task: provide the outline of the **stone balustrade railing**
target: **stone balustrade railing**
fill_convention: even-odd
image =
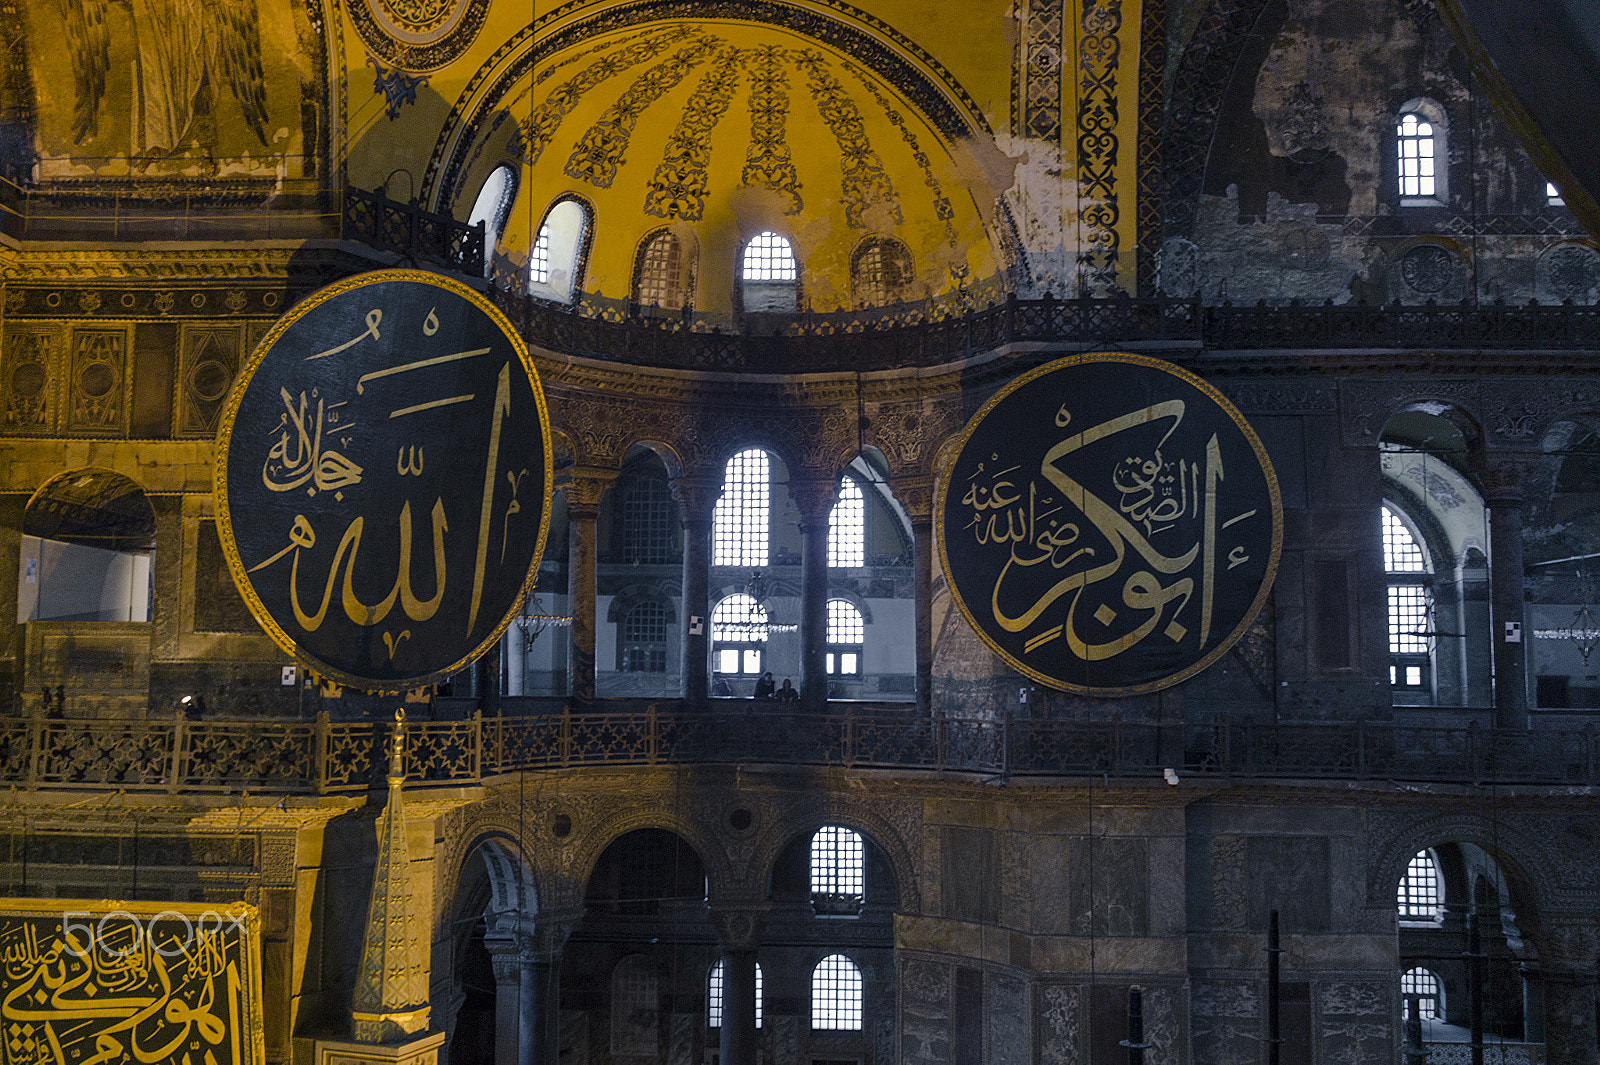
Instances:
[[[665,704],[635,713],[573,713],[415,722],[407,730],[407,772],[414,785],[464,785],[516,771],[609,765],[781,764],[875,768],[999,778],[1103,778],[1160,780],[1166,768],[1200,779],[1291,779],[1600,786],[1600,734],[1595,731],[1506,731],[1364,723],[1253,726],[1224,723],[1167,726],[1143,723],[930,718],[905,708],[862,708],[809,716],[756,705],[732,711]],[[0,723],[0,784],[36,789],[119,789],[179,792],[338,793],[382,785],[383,769],[378,760],[387,723],[265,720],[72,721],[34,717]]]

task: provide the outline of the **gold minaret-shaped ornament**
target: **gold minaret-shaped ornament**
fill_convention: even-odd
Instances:
[[[364,939],[361,965],[352,1005],[352,1034],[359,1043],[382,1044],[404,1041],[427,1029],[429,1021],[427,957],[413,933],[411,891],[403,798],[405,734],[405,713],[397,709],[389,745],[387,803],[380,823],[378,852]]]

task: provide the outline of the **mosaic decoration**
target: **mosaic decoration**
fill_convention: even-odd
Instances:
[[[775,46],[764,46],[753,51],[750,73],[751,87],[749,106],[751,121],[751,137],[741,178],[743,186],[771,188],[784,196],[786,214],[798,214],[802,207],[799,179],[786,138],[786,125],[789,108],[788,75],[780,63],[788,57],[786,51]]]
[[[890,207],[895,223],[903,218],[891,183],[880,159],[868,140],[859,111],[836,78],[827,70],[823,56],[807,49],[796,56],[796,63],[806,74],[809,89],[818,106],[819,113],[835,137],[841,153],[841,188],[847,223],[853,227],[864,227],[866,210],[880,204]]]
[[[427,86],[427,76],[408,77],[400,68],[388,69],[369,56],[367,63],[375,70],[374,93],[384,96],[386,118],[397,119],[404,105],[415,105],[417,88]]]
[[[1164,79],[1166,59],[1166,0],[1143,0],[1140,21],[1137,149],[1136,258],[1135,265],[1139,295],[1154,295],[1164,235],[1163,192],[1162,177],[1164,100]]]
[[[723,42],[715,36],[703,35],[653,67],[634,81],[630,87],[579,140],[565,166],[565,174],[605,189],[611,185],[622,162],[639,116],[643,110],[681,82],[696,67],[713,54]]]
[[[562,121],[589,91],[606,80],[639,64],[654,59],[671,45],[697,33],[693,26],[677,25],[658,35],[645,38],[595,61],[551,92],[549,97],[519,125],[518,141],[522,161],[529,166],[535,164],[553,138]]]
[[[219,1065],[251,1065],[265,1061],[261,999],[260,917],[256,908],[237,901],[216,904],[84,901],[67,899],[7,899],[0,915],[0,952],[4,958],[4,996],[0,1008],[6,1062],[33,1065],[129,1061]]]
[[[1136,354],[1097,353],[1057,359],[1019,377],[995,395],[969,422],[935,506],[941,567],[954,603],[979,637],[1012,667],[1042,684],[1083,695],[1122,696],[1149,693],[1180,682],[1210,666],[1237,642],[1268,599],[1281,550],[1283,519],[1277,480],[1263,446],[1241,414],[1207,382],[1169,363]]]
[[[709,186],[710,134],[730,106],[732,96],[741,79],[741,50],[729,46],[719,52],[711,68],[701,80],[668,140],[664,155],[650,183],[644,205],[645,213],[659,217],[700,220]]]
[[[960,241],[953,224],[954,209],[949,199],[943,192],[941,183],[933,171],[930,158],[921,148],[916,134],[906,123],[902,114],[885,96],[874,80],[863,70],[847,59],[841,64],[844,68],[861,80],[891,123],[900,133],[924,177],[924,182],[931,194],[936,217],[942,222],[947,245],[954,250],[960,250]],[[958,282],[964,281],[970,272],[962,256],[953,256],[950,272]]]
[[[1121,0],[1083,0],[1082,36],[1079,42],[1079,88],[1077,122],[1077,158],[1082,236],[1079,256],[1084,294],[1104,297],[1116,293],[1120,245],[1118,200],[1116,186],[1119,143],[1118,137],[1119,107],[1117,84],[1121,47],[1118,34],[1122,27]]]
[[[470,47],[481,29],[489,7],[489,0],[351,0],[345,7],[363,45],[390,66],[409,71],[434,71],[452,62]]]
[[[127,331],[122,328],[109,329],[76,329],[73,334],[70,373],[70,394],[67,431],[90,433],[114,432],[125,429],[126,410],[124,399],[126,375]]]
[[[1027,0],[1014,82],[1014,133],[1020,136],[1039,139],[1059,145],[1062,131],[1062,73],[1064,6],[1061,0]]]
[[[4,428],[11,432],[33,432],[51,429],[56,413],[52,399],[54,375],[51,368],[51,333],[7,329],[5,341],[3,371],[5,390]]]

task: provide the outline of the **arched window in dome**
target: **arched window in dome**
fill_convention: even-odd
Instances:
[[[817,830],[812,839],[810,857],[810,888],[814,912],[836,916],[859,916],[864,890],[864,845],[858,832],[842,826],[826,825]]]
[[[862,672],[864,633],[864,619],[859,609],[845,599],[830,599],[827,604],[828,617],[826,667],[827,673],[858,677]]]
[[[713,513],[713,566],[765,567],[769,562],[770,462],[767,453],[758,449],[749,449],[735,455],[726,463],[723,487]]]
[[[851,269],[852,292],[856,303],[863,306],[877,306],[905,301],[910,298],[914,272],[911,254],[902,242],[892,237],[869,237],[860,244],[852,256]]]
[[[723,959],[719,959],[712,968],[708,976],[707,995],[707,1020],[709,1028],[721,1028],[724,1005],[724,973],[725,963]],[[755,969],[755,1027],[759,1029],[763,1026],[764,975],[761,965],[757,963]]]
[[[759,676],[764,670],[764,657],[768,634],[768,616],[764,607],[748,594],[736,593],[722,599],[713,610],[711,620],[714,672],[726,676]]]
[[[828,567],[859,567],[865,565],[865,508],[862,490],[854,478],[846,476],[842,480],[838,499],[831,513],[828,546]]]
[[[1411,523],[1392,505],[1386,504],[1382,509],[1384,563],[1388,584],[1388,625],[1391,666],[1391,686],[1396,692],[1430,694],[1433,689],[1432,643],[1434,628],[1431,569],[1425,547]]]
[[[565,303],[571,303],[579,291],[589,244],[591,225],[590,211],[581,201],[571,198],[563,198],[550,208],[540,226],[530,255],[528,285],[529,295]]]
[[[1417,967],[1407,970],[1401,977],[1401,991],[1403,1006],[1403,1019],[1409,1020],[1413,1001],[1416,1005],[1418,1017],[1425,1020],[1442,1018],[1444,1011],[1443,985],[1437,974],[1425,968]]]
[[[862,980],[860,970],[850,958],[843,954],[833,954],[822,959],[813,970],[811,985],[811,1027],[815,1030],[862,1030]]]
[[[517,188],[515,173],[510,165],[500,165],[493,170],[482,186],[468,217],[468,226],[484,223],[484,277],[491,276],[496,246],[515,199]]]
[[[1401,206],[1434,206],[1446,202],[1448,171],[1447,130],[1445,110],[1433,101],[1419,98],[1407,102],[1397,113],[1395,129],[1397,166],[1396,187]]]
[[[692,278],[692,262],[683,241],[669,230],[662,229],[651,235],[640,248],[635,271],[634,300],[640,307],[667,310],[680,310],[689,303]]]
[[[1402,922],[1436,924],[1443,918],[1443,895],[1438,865],[1432,851],[1422,850],[1412,857],[1397,888],[1397,913]]]
[[[790,240],[772,231],[762,231],[754,236],[744,247],[740,265],[740,284],[742,307],[745,312],[772,312],[793,313],[798,307],[798,266]]]

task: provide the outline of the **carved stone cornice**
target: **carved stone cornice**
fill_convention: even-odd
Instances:
[[[912,523],[931,521],[935,495],[935,482],[931,476],[908,476],[900,478],[891,478],[890,483],[895,499],[900,501]]]
[[[0,256],[0,278],[18,283],[155,281],[185,279],[226,281],[236,283],[249,279],[304,280],[325,276],[330,279],[372,267],[372,261],[345,250],[333,242],[288,241],[271,243],[252,242],[221,246],[213,244],[151,249],[146,245],[96,248],[26,245],[9,256]]]

